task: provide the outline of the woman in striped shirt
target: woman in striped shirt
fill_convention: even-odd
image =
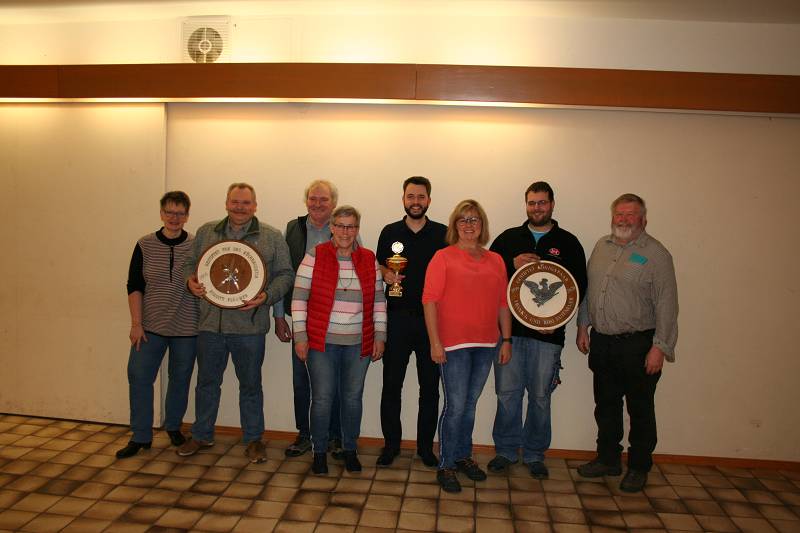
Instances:
[[[340,395],[342,442],[346,470],[352,472],[361,470],[355,445],[360,432],[364,383],[370,361],[376,361],[382,357],[386,335],[386,306],[381,273],[373,252],[357,244],[360,219],[359,211],[350,206],[341,206],[333,212],[331,220],[332,239],[307,253],[297,271],[291,305],[296,353],[299,359],[306,362],[310,378],[312,393],[310,420],[311,437],[314,454],[312,469],[315,474],[328,473],[326,453],[332,402],[336,389]]]

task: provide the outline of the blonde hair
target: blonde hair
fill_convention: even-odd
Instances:
[[[457,243],[459,238],[457,228],[457,220],[462,217],[469,211],[473,211],[477,213],[478,217],[481,221],[481,230],[478,239],[478,243],[482,246],[486,245],[490,239],[489,228],[489,223],[485,211],[477,201],[472,199],[466,199],[458,203],[451,214],[449,219],[449,223],[446,235],[446,242],[451,245]]]

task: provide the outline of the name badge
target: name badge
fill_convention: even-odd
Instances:
[[[642,265],[646,264],[648,260],[647,258],[637,253],[633,253],[630,257],[629,261],[635,263]]]

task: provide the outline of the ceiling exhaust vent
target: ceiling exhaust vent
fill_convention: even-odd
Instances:
[[[197,16],[184,18],[181,24],[182,58],[183,62],[205,63],[224,62],[230,62],[231,38],[231,20],[229,16]]]

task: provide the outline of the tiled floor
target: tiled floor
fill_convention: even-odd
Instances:
[[[691,531],[800,532],[800,471],[753,470],[662,464],[654,468],[644,494],[632,496],[617,491],[618,477],[584,481],[574,470],[579,461],[548,460],[552,479],[542,482],[532,479],[525,468],[516,465],[508,476],[491,475],[484,483],[463,482],[465,490],[456,496],[440,492],[433,472],[405,451],[388,470],[373,468],[378,449],[360,449],[364,470],[360,475],[348,474],[336,465],[326,478],[309,474],[310,455],[295,459],[284,459],[285,440],[268,442],[269,461],[256,466],[244,459],[244,447],[231,437],[219,436],[216,446],[187,459],[177,457],[161,432],[149,452],[118,462],[112,454],[130,438],[125,427],[15,416],[0,414],[0,531],[129,532],[191,531],[238,532],[385,531],[389,530],[522,532]],[[477,456],[483,466],[491,457]]]

